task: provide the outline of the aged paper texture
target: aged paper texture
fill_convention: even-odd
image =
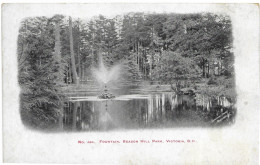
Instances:
[[[2,4],[2,11],[3,107],[3,158],[5,163],[76,163],[99,164],[212,164],[258,164],[259,154],[259,16],[259,6],[254,4],[128,4],[112,3],[110,4]]]

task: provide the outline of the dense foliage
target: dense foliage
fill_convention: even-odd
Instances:
[[[22,26],[20,29],[18,39],[18,50],[19,72],[19,83],[21,86],[21,111],[22,117],[26,117],[26,120],[22,120],[29,122],[33,126],[38,126],[44,128],[51,123],[57,123],[59,117],[61,113],[60,109],[62,104],[61,99],[62,97],[60,87],[63,80],[59,80],[59,72],[60,66],[57,59],[54,55],[54,38],[53,28],[55,23],[50,19],[43,17],[36,17],[38,18],[28,19],[22,22]]]
[[[119,15],[113,18],[107,18],[101,15],[93,18],[87,21],[83,19],[73,18],[57,15],[51,18],[41,17],[26,18],[21,23],[18,40],[19,82],[22,88],[21,97],[21,109],[24,116],[33,114],[32,123],[40,118],[45,121],[56,123],[59,117],[62,93],[61,87],[70,84],[76,84],[78,80],[81,83],[87,84],[94,79],[91,72],[92,68],[98,65],[99,55],[102,55],[107,68],[116,64],[122,64],[122,71],[126,81],[152,81],[162,84],[186,83],[190,81],[197,92],[213,96],[220,96],[225,95],[233,101],[235,97],[234,82],[234,56],[232,50],[232,30],[230,18],[224,15],[217,15],[209,13],[193,14],[159,14],[129,13],[124,15]]]

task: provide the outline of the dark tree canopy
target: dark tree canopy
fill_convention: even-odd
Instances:
[[[87,84],[91,81],[95,81],[91,71],[93,67],[97,67],[99,62],[99,57],[101,54],[105,64],[108,68],[119,63],[123,66],[121,70],[124,76],[124,81],[155,81],[161,84],[173,84],[180,81],[191,81],[199,86],[204,86],[200,93],[211,93],[217,96],[224,95],[234,99],[234,55],[232,51],[232,41],[233,43],[231,21],[229,17],[225,15],[218,15],[210,13],[188,14],[163,14],[129,13],[110,18],[100,15],[89,20],[78,18],[73,18],[70,20],[68,16],[56,15],[50,18],[44,17],[39,17],[27,18],[23,20],[19,31],[18,44],[19,83],[22,89],[21,106],[25,115],[33,115],[32,123],[40,117],[43,122],[57,122],[56,116],[60,116],[60,109],[62,94],[62,87],[75,84],[77,78],[80,84]],[[42,111],[48,111],[48,115],[40,116]]]

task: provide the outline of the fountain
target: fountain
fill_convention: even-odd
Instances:
[[[115,98],[115,96],[108,92],[107,87],[105,84],[105,88],[103,93],[100,93],[102,94],[98,96],[98,98],[103,99],[110,99]]]
[[[108,92],[107,86],[109,82],[117,80],[119,76],[119,69],[120,69],[119,65],[116,65],[114,66],[109,70],[106,68],[103,62],[102,56],[100,56],[100,64],[99,69],[94,69],[93,74],[100,84],[101,82],[103,86],[104,84],[104,90],[98,97],[98,98],[103,99],[111,99],[116,97],[112,94]]]

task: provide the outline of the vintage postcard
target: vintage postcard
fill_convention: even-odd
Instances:
[[[194,164],[198,165],[231,164],[258,165],[259,143],[259,119],[259,6],[255,4],[139,4],[126,3],[94,4],[2,4],[3,109],[3,162],[8,163],[75,163],[98,164],[166,164]]]

